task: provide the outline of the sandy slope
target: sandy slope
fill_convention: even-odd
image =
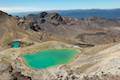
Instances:
[[[102,45],[87,49],[84,49],[83,52],[85,54],[81,54],[81,55],[74,65],[76,64],[77,66],[76,70],[82,73],[83,74],[91,75],[96,74],[101,74],[101,72],[104,73],[110,73],[115,74],[115,75],[120,73],[119,66],[120,68],[120,43],[116,43],[114,44]],[[77,69],[78,68],[80,69]]]

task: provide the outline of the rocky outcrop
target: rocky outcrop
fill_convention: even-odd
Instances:
[[[46,22],[49,23],[57,25],[60,24],[64,23],[63,19],[62,15],[61,17],[58,13],[53,13],[41,12],[40,14],[32,15],[33,14],[28,15],[28,18],[32,18],[33,22],[36,21],[36,22],[40,22],[42,24]]]
[[[11,64],[2,62],[0,62],[0,79],[3,80],[32,80],[31,77],[22,75],[21,72],[18,72],[12,68]]]
[[[2,11],[0,11],[0,16],[7,15],[8,15],[8,14]]]
[[[12,68],[11,65],[2,61],[0,63],[0,79],[5,80],[12,80],[13,78],[11,72],[12,72]]]

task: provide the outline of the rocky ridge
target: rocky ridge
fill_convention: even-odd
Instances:
[[[117,20],[113,20],[102,18],[97,17],[93,17],[81,19],[72,18],[61,16],[57,13],[53,13],[43,12],[39,14],[31,14],[26,17],[24,17],[23,22],[24,23],[20,26],[23,27],[24,25],[24,28],[30,30],[28,29],[38,32],[47,32],[51,34],[52,35],[56,35],[64,38],[64,37],[68,39],[68,40],[72,40],[73,43],[78,44],[82,43],[85,44],[89,44],[94,45],[107,43],[116,42],[120,40],[120,35],[119,37],[120,31],[120,22]],[[28,24],[27,26],[24,24]],[[26,22],[29,21],[28,23]]]

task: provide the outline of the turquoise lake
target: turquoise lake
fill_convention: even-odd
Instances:
[[[22,57],[24,60],[26,65],[31,68],[34,69],[43,69],[51,67],[56,66],[63,64],[66,64],[74,60],[76,56],[80,53],[78,50],[70,49],[51,49],[47,50],[43,50],[35,53],[26,53],[22,55]]]
[[[20,48],[21,44],[21,42],[19,41],[13,41],[11,45],[12,48]]]

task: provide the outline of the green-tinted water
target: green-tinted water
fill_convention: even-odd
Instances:
[[[63,64],[70,63],[68,62],[72,61],[79,52],[78,50],[68,49],[52,49],[48,50],[44,50],[36,53],[30,54],[26,54],[22,55],[23,58],[28,66],[34,69],[42,69],[58,65]]]
[[[19,42],[21,41],[13,41],[11,45],[12,48],[19,48],[21,43]]]

